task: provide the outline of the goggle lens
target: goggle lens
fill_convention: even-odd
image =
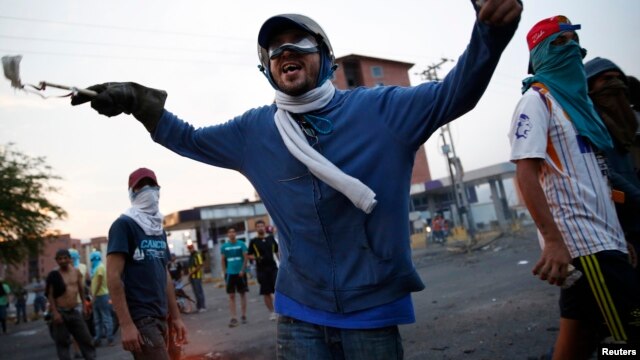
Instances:
[[[317,41],[311,36],[306,36],[294,42],[281,43],[279,42],[270,44],[268,51],[269,57],[271,60],[279,56],[286,50],[294,52],[306,54],[309,53],[314,53],[319,51]]]

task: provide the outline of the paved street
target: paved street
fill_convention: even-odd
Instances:
[[[413,260],[428,288],[413,296],[416,311],[417,323],[401,327],[406,359],[536,359],[549,350],[557,333],[557,307],[558,291],[533,277],[530,271],[540,252],[533,228],[527,228],[522,234],[487,239],[468,253],[437,245],[415,250]],[[209,283],[205,287],[209,311],[205,313],[184,315],[191,343],[185,348],[189,359],[275,359],[275,322],[269,321],[267,312],[258,293],[258,285],[250,286],[248,309],[249,323],[232,329],[226,327],[229,319],[226,293]],[[0,359],[55,359],[54,345],[43,322],[37,322],[10,326],[10,335],[0,337]],[[98,347],[98,359],[131,359],[118,342],[115,347]]]

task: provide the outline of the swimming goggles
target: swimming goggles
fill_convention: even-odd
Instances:
[[[319,51],[317,42],[315,38],[311,36],[307,35],[303,37],[292,43],[288,43],[274,42],[270,44],[268,50],[269,58],[273,59],[279,56],[286,50],[294,52],[306,54],[309,53],[314,53]]]

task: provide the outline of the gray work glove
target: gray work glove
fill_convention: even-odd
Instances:
[[[162,115],[167,95],[165,91],[145,87],[136,83],[131,82],[119,83],[114,82],[96,85],[86,88],[99,93],[95,97],[79,94],[72,96],[71,100],[71,104],[75,106],[86,102],[91,101],[91,107],[101,114],[110,117],[118,115],[122,113],[131,114],[144,125],[147,130],[153,134],[159,120]]]

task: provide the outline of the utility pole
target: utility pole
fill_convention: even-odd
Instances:
[[[443,142],[442,150],[447,159],[455,201],[457,213],[461,225],[465,227],[471,235],[475,232],[475,223],[473,219],[473,215],[470,207],[464,181],[464,173],[460,159],[456,154],[452,136],[449,124],[441,127],[441,135]],[[445,132],[449,134],[450,148],[446,141]]]
[[[420,73],[414,73],[421,76],[423,80],[430,81],[438,81],[442,80],[438,77],[437,71],[440,70],[440,67],[447,62],[451,61],[452,62],[455,60],[451,59],[442,57],[440,62],[436,64],[432,64],[432,65],[428,67]]]
[[[443,144],[441,150],[443,154],[447,159],[447,167],[449,172],[451,184],[452,191],[451,195],[454,201],[455,211],[455,215],[453,218],[454,226],[458,226],[464,223],[461,216],[459,196],[457,194],[457,190],[455,186],[456,178],[454,174],[454,170],[452,166],[452,161],[450,160],[449,153],[451,152],[451,148],[447,142],[447,139],[445,135],[444,127],[443,127],[440,134]],[[448,125],[445,126],[448,128]]]
[[[452,186],[452,190],[456,215],[454,219],[454,225],[461,225],[467,229],[472,235],[475,229],[472,213],[469,205],[468,198],[464,182],[464,172],[460,161],[455,152],[455,148],[449,124],[441,127],[441,137],[443,144],[441,149],[447,160],[449,173]],[[439,63],[431,65],[416,75],[421,75],[422,79],[428,81],[440,81],[438,71],[444,63],[454,60],[442,57]],[[447,138],[444,133],[448,133],[449,143],[447,143]]]

